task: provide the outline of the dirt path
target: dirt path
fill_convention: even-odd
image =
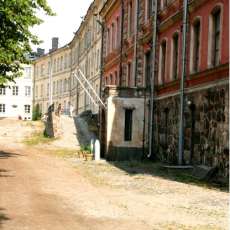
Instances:
[[[130,229],[134,230],[181,229],[216,229],[227,229],[227,216],[228,194],[223,192],[175,182],[143,175],[142,179],[133,177],[120,170],[113,167],[106,163],[101,164],[66,161],[53,155],[47,154],[47,150],[41,147],[37,148],[27,147],[19,143],[22,138],[30,132],[30,127],[19,122],[11,122],[0,120],[0,205],[0,229],[7,230],[85,230],[125,230]],[[100,180],[95,183],[90,180],[94,173],[99,175]],[[24,131],[20,131],[21,137],[17,132],[11,132],[19,127]],[[109,181],[108,186],[100,182],[104,180]],[[140,186],[133,187],[133,181]],[[146,190],[145,186],[150,186],[151,190]],[[91,170],[86,170],[89,166]]]

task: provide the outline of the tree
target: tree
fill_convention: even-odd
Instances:
[[[33,26],[41,24],[42,20],[37,16],[37,11],[42,11],[51,16],[55,14],[51,10],[46,1],[47,0],[0,0],[0,85],[2,85],[8,81],[13,81],[14,78],[20,76],[22,68],[20,63],[29,63],[28,56],[32,51],[31,44],[35,44],[35,45],[40,43],[38,37],[31,33],[30,30]]]

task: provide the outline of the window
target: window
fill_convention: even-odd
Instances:
[[[31,106],[29,105],[24,105],[24,109],[25,113],[30,113],[31,109]]]
[[[151,69],[152,62],[151,55],[151,51],[147,53],[145,59],[145,64],[146,62],[145,67],[145,83],[146,87],[150,87],[150,86],[149,82],[150,84],[151,75],[151,71],[152,67]]]
[[[150,18],[152,16],[153,6],[153,0],[147,0],[147,18]]]
[[[193,47],[193,53],[194,51],[193,58],[193,71],[196,72],[198,71],[199,64],[199,60],[200,56],[199,58],[200,41],[200,21],[198,20],[194,23],[193,28],[194,37],[193,44],[194,42]]]
[[[5,113],[5,104],[0,104],[0,113]]]
[[[111,73],[110,78],[110,85],[113,85],[113,75]]]
[[[166,82],[165,81],[166,65],[166,41],[163,41],[161,44],[161,52],[160,67],[160,73],[161,73],[160,75],[162,83]]]
[[[17,86],[13,86],[12,89],[12,95],[17,96],[19,92],[19,87]]]
[[[130,37],[133,33],[133,22],[134,24],[133,19],[133,5],[132,1],[130,1],[128,7],[128,33]]]
[[[53,85],[53,95],[54,95],[56,91],[55,90],[55,84],[56,82],[54,80]]]
[[[25,86],[25,96],[31,96],[31,86]]]
[[[125,109],[125,123],[124,138],[125,141],[131,141],[132,139],[132,126],[133,114],[133,110],[131,109]]]
[[[41,89],[40,94],[41,98],[43,95],[44,87],[43,89],[43,85],[42,83],[41,87],[40,91]]]
[[[178,47],[179,42],[177,41],[179,41],[179,37],[178,33],[175,33],[173,36],[173,57],[172,64],[173,64],[172,68],[173,80],[177,79],[178,75],[178,59],[179,49],[178,51],[179,45]]]
[[[114,50],[115,46],[115,27],[113,22],[112,25],[112,29],[111,40],[112,46],[112,50]]]
[[[131,63],[128,63],[127,70],[127,86],[130,87],[131,85],[131,72],[132,74],[131,65],[132,67]]]
[[[63,56],[61,56],[60,65],[60,70],[64,69],[63,68]]]
[[[108,27],[107,32],[107,56],[110,52],[110,30]]]
[[[65,54],[64,61],[64,69],[68,68],[67,67],[67,54]]]
[[[47,85],[47,96],[49,96],[49,82]]]
[[[37,99],[38,95],[38,86],[36,86],[35,91],[35,96]]]
[[[118,74],[116,70],[115,73],[115,85],[118,85],[119,84],[118,79]]]
[[[220,59],[220,17],[221,13],[220,9],[216,9],[212,15],[213,20],[213,24],[212,43],[212,65],[215,66],[219,65]]]
[[[116,44],[116,48],[118,48],[120,44],[120,38],[121,34],[120,27],[120,20],[118,16],[116,20],[116,26],[117,24],[116,28],[117,28],[116,34],[117,32]]]
[[[24,70],[24,78],[28,79],[31,78],[31,67],[25,67]]]
[[[56,72],[56,59],[54,59],[53,71]]]
[[[60,69],[60,58],[58,58],[57,61],[57,71],[61,70]]]
[[[5,95],[6,93],[6,91],[4,87],[0,87],[0,95]]]
[[[56,94],[58,94],[59,86],[59,81],[57,81],[56,84]]]

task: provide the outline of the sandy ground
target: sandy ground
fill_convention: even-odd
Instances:
[[[7,230],[88,230],[126,230],[185,229],[210,230],[227,229],[228,193],[220,191],[172,181],[161,178],[143,174],[130,175],[127,172],[105,162],[97,163],[93,162],[88,163],[75,159],[66,160],[49,153],[51,151],[41,145],[36,147],[29,147],[22,144],[21,140],[33,132],[36,126],[22,122],[4,119],[0,121],[0,229]]]

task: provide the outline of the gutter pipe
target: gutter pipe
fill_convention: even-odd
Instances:
[[[181,78],[180,97],[180,105],[179,124],[179,138],[178,157],[178,164],[181,165],[183,164],[184,148],[184,116],[185,104],[185,100],[184,91],[186,74],[187,68],[186,68],[187,63],[186,59],[187,49],[187,36],[188,12],[188,0],[184,0],[183,5],[183,28],[182,47],[182,71]]]
[[[156,55],[157,37],[157,23],[158,5],[158,0],[155,0],[153,10],[154,8],[153,23],[153,30],[152,49],[152,56],[153,62],[152,75],[150,87],[150,118],[149,123],[150,127],[149,132],[149,152],[148,157],[153,159],[154,140],[153,136],[154,130],[153,124],[154,114],[154,94],[155,82],[156,74],[155,70],[156,66]]]

